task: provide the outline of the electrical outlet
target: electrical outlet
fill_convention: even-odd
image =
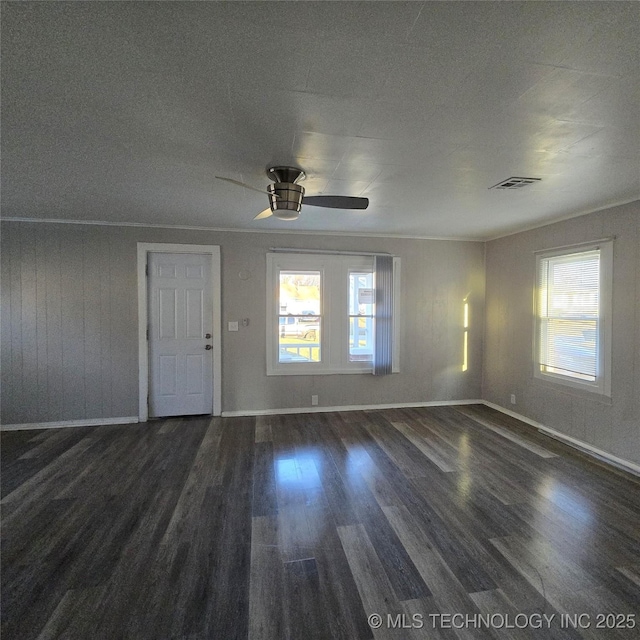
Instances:
[[[515,405],[516,403],[516,396],[515,394],[511,394],[510,399],[511,404]]]
[[[312,406],[317,406],[318,404],[318,395],[312,395],[311,398],[311,402]]]

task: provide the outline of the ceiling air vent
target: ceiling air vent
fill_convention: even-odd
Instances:
[[[492,189],[519,189],[535,183],[540,181],[540,178],[515,177],[510,177],[489,188]]]

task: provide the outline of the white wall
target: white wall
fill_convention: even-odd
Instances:
[[[632,203],[489,242],[486,246],[486,305],[484,361],[483,398],[625,460],[640,463],[640,200]],[[533,291],[535,271],[534,251],[604,238],[615,235],[614,253],[612,376],[612,395],[607,398],[533,378]],[[511,393],[516,394],[517,406],[510,405]]]
[[[222,411],[250,411],[310,406],[311,394],[318,394],[320,407],[480,398],[481,389],[484,304],[484,243],[310,235],[243,233],[41,223],[2,222],[2,387],[1,420],[6,424],[136,416],[138,409],[136,242],[212,244],[221,245],[223,330],[229,320],[250,319],[250,325],[236,333],[222,333]],[[284,247],[389,252],[402,258],[401,373],[390,376],[354,375],[267,377],[265,373],[266,253],[273,246]],[[462,372],[463,300],[469,294],[471,314],[468,370]],[[247,281],[238,277],[241,270],[252,273]]]

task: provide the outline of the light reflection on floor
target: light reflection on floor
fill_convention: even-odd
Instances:
[[[360,445],[348,446],[348,454],[346,463],[347,477],[352,484],[356,485],[361,482],[361,478],[374,471],[373,466],[373,461],[367,452],[365,448]]]
[[[558,481],[552,477],[546,476],[538,488],[538,492],[542,495],[549,501],[581,523],[585,526],[589,526],[593,523],[594,516],[591,503],[583,496],[582,496],[568,486]]]
[[[279,486],[289,489],[307,489],[319,487],[321,486],[320,474],[322,470],[322,461],[320,456],[311,451],[305,451],[303,454],[285,458],[278,458],[274,461],[276,481]]]
[[[275,461],[276,465],[276,479],[279,484],[285,484],[298,483],[299,481],[295,458],[291,458],[287,459],[279,459]]]
[[[458,501],[464,503],[470,498],[472,489],[473,481],[471,471],[470,462],[471,446],[470,448],[469,438],[467,433],[462,433],[458,440],[458,456],[457,460],[460,471],[457,475],[457,483],[456,488]]]
[[[278,543],[284,556],[290,559],[297,556],[304,548],[304,554],[308,553],[323,535],[323,527],[317,523],[325,524],[325,519],[315,517],[326,505],[320,473],[322,472],[322,456],[312,448],[306,448],[294,454],[290,453],[285,457],[277,457],[274,462],[277,499],[279,503],[279,516],[288,524],[278,527]]]

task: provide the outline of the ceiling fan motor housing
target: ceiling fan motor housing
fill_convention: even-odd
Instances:
[[[298,218],[301,209],[302,201],[305,192],[304,187],[290,182],[278,182],[267,187],[269,195],[270,206],[274,216],[284,220],[292,220]]]

